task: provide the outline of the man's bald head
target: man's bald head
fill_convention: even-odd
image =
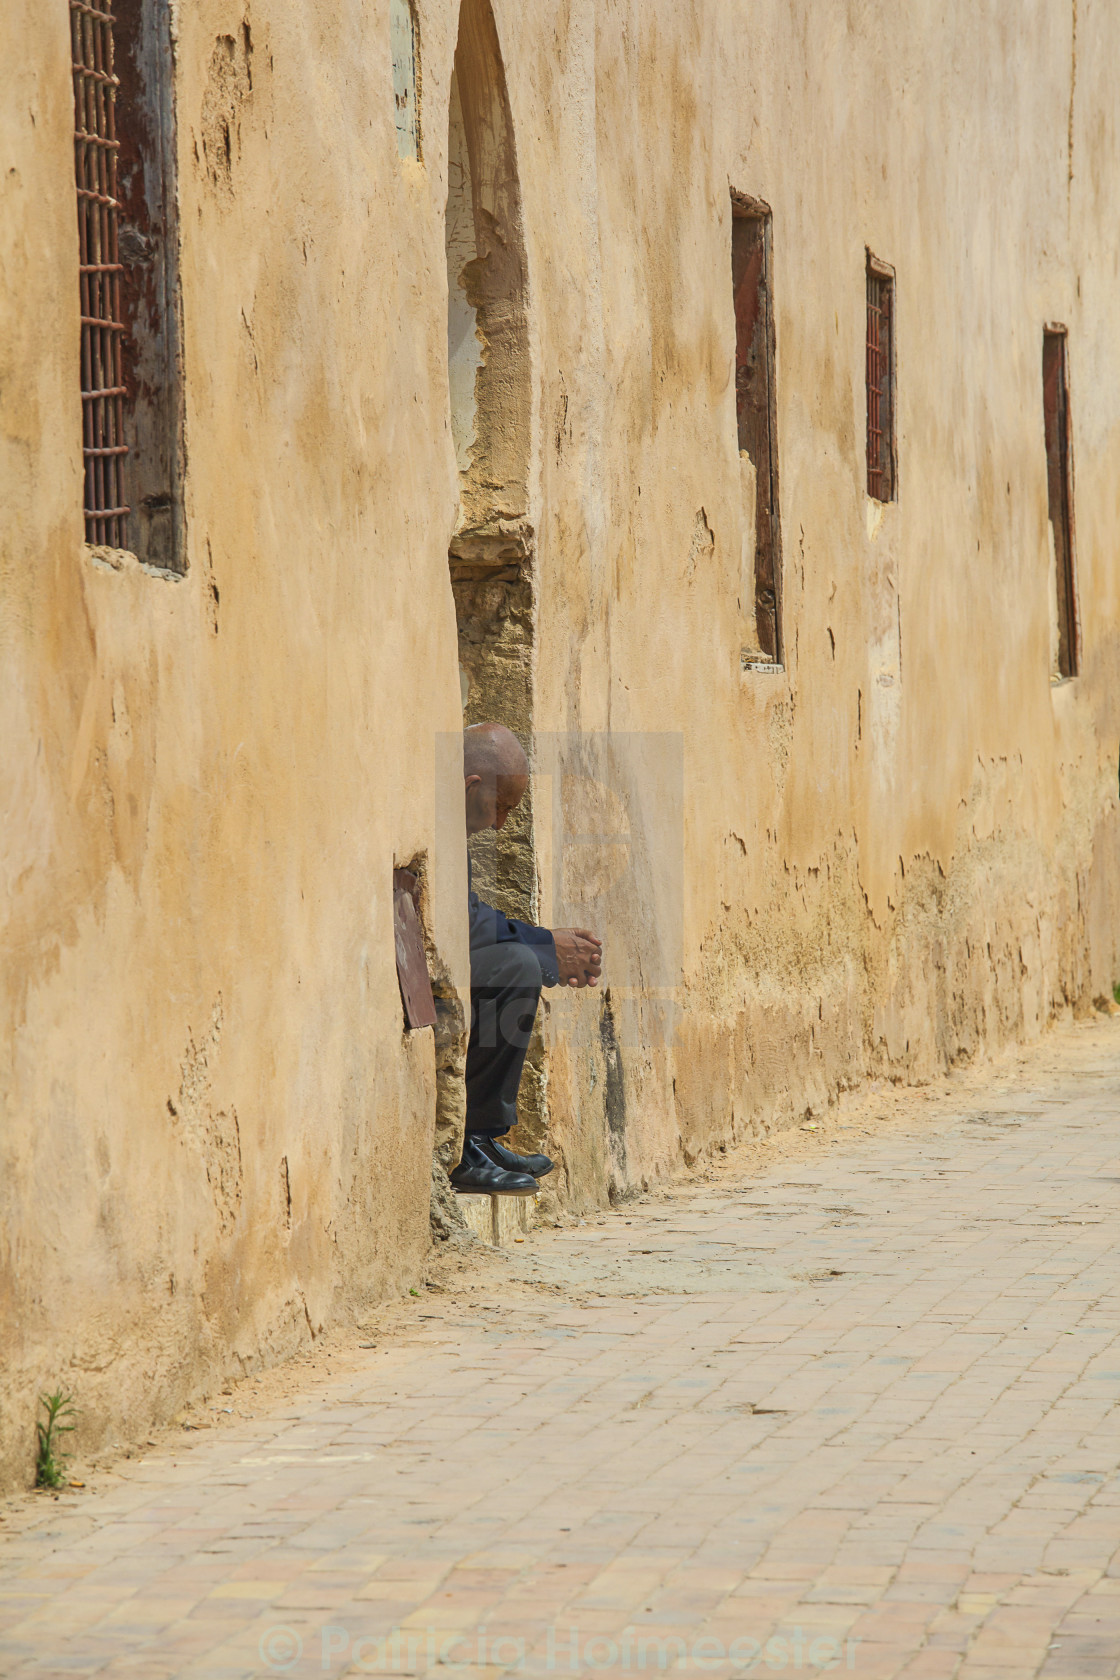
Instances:
[[[464,732],[464,776],[478,775],[483,777],[512,776],[528,777],[529,772],[528,760],[523,748],[513,732],[499,723],[485,722],[468,727]]]
[[[488,722],[471,726],[464,731],[464,769],[466,800],[467,830],[469,835],[490,828],[500,829],[523,796],[528,784],[529,764],[523,748],[512,731],[498,723]]]

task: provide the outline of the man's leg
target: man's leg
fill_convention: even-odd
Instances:
[[[530,947],[516,942],[506,942],[471,952],[471,1027],[466,1061],[467,1135],[485,1138],[501,1137],[517,1123],[516,1099],[538,1005],[542,979],[539,962]]]
[[[471,951],[471,1025],[466,1064],[467,1113],[462,1160],[450,1175],[453,1188],[465,1192],[529,1195],[536,1191],[536,1178],[516,1164],[516,1156],[501,1164],[489,1152],[497,1147],[494,1140],[517,1123],[516,1098],[533,1026],[542,982],[540,964],[530,948],[514,941]]]

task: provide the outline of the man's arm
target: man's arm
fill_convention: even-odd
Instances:
[[[508,923],[515,932],[515,937],[532,948],[541,966],[544,985],[550,987],[559,984],[562,977],[557,959],[557,947],[551,930],[510,918]]]
[[[550,930],[507,917],[493,907],[481,902],[473,891],[470,895],[470,942],[472,950],[488,947],[508,942],[518,942],[531,946],[541,966],[542,981],[545,986],[554,986],[560,983],[561,978],[553,935]]]
[[[602,946],[598,937],[586,929],[563,929],[551,930],[505,916],[493,907],[484,903],[472,892],[470,896],[470,942],[473,949],[514,941],[531,946],[541,966],[543,985],[550,987],[561,983],[576,989],[596,986],[601,978]]]

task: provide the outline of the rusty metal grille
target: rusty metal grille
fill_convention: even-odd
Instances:
[[[882,502],[894,500],[894,450],[892,401],[893,397],[894,289],[893,278],[876,269],[869,261],[867,273],[867,323],[866,356],[867,430],[866,445],[868,495]]]
[[[124,388],[122,368],[121,266],[118,249],[119,204],[117,182],[118,144],[115,129],[115,99],[118,82],[114,73],[112,0],[93,5],[83,0],[70,0],[75,117],[75,156],[79,236],[81,324],[81,384],[83,411],[84,509],[86,540],[91,544],[126,547],[128,510],[124,495]]]

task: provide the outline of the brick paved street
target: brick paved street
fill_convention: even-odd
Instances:
[[[748,1171],[740,1162],[645,1201],[479,1260],[481,1288],[447,1282],[410,1303],[367,1349],[351,1342],[292,1404],[242,1386],[213,1430],[170,1433],[145,1459],[89,1472],[86,1491],[15,1500],[0,1531],[0,1672],[9,1680],[56,1675],[225,1677],[421,1672],[450,1676],[658,1673],[662,1661],[690,1674],[854,1673],[866,1680],[1018,1680],[1120,1674],[1120,1253],[1120,1023],[1065,1028],[1035,1052],[927,1095],[883,1093],[890,1114],[877,1129],[866,1102]]]

